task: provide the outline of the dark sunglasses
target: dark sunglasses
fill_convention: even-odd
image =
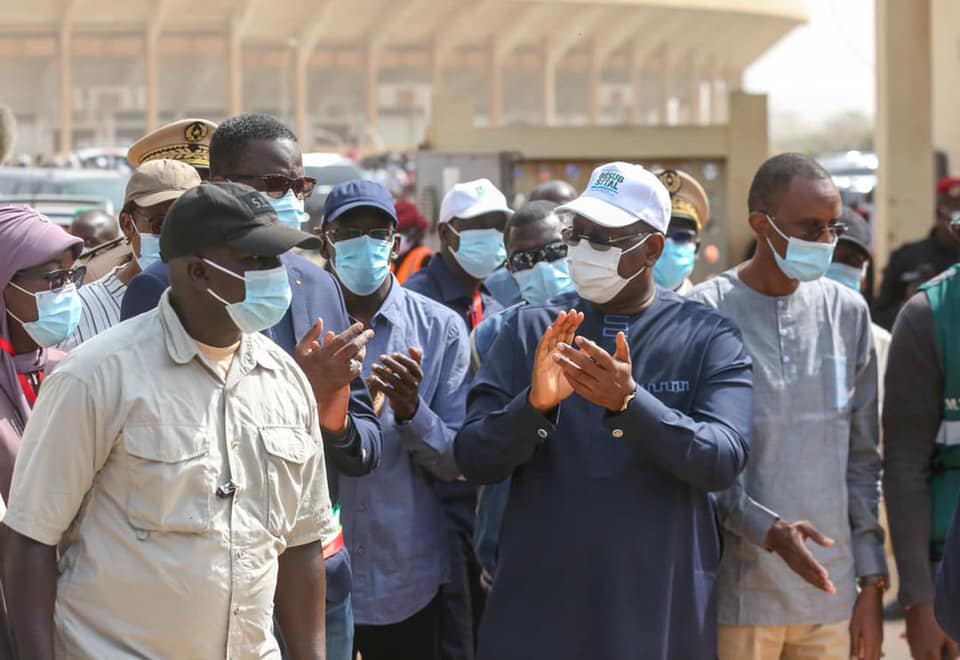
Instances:
[[[666,238],[671,239],[676,245],[683,245],[691,242],[696,243],[698,242],[698,237],[696,232],[685,230],[679,230],[667,233]]]
[[[566,243],[562,241],[557,241],[548,244],[540,248],[516,252],[509,257],[510,269],[515,272],[531,269],[538,263],[544,261],[551,262],[559,260],[567,257],[568,247]]]
[[[52,271],[41,272],[33,271],[23,271],[19,272],[15,275],[15,279],[41,279],[46,280],[51,291],[59,289],[69,284],[73,284],[78,287],[82,285],[87,270],[86,266],[82,265],[69,269],[60,269]]]
[[[261,186],[253,186],[272,198],[279,199],[285,196],[288,191],[292,189],[295,195],[302,198],[310,197],[317,183],[317,178],[306,176],[292,179],[282,175],[271,175],[259,176],[234,174],[226,176],[227,180],[243,182],[248,181],[259,181]]]

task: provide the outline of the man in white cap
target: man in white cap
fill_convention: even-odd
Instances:
[[[469,333],[483,321],[502,310],[503,306],[484,285],[484,280],[506,261],[503,233],[507,221],[513,214],[503,194],[487,178],[455,184],[442,200],[438,231],[442,247],[426,268],[412,275],[405,285],[409,289],[447,306],[463,318]],[[438,484],[450,528],[451,581],[441,588],[441,648],[443,660],[469,660],[473,658],[475,627],[482,613],[484,594],[481,582],[481,568],[473,553],[472,541],[477,491],[475,484],[460,482]]]
[[[715,658],[717,650],[715,577],[720,561],[719,531],[710,493],[729,487],[747,462],[752,405],[751,365],[735,326],[713,310],[656,287],[652,270],[662,252],[671,215],[670,194],[656,176],[638,165],[617,162],[596,168],[583,195],[558,209],[573,214],[572,225],[565,230],[570,274],[580,297],[567,312],[559,306],[523,306],[501,331],[474,382],[465,423],[455,443],[456,462],[467,478],[487,484],[512,476],[493,585],[479,636],[478,659],[571,660],[583,658]]]

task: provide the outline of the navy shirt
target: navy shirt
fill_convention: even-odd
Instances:
[[[309,260],[291,251],[279,256],[287,271],[293,295],[291,304],[281,321],[263,332],[288,353],[293,355],[298,340],[311,329],[317,318],[323,318],[326,329],[339,333],[351,325],[339,286],[331,275]],[[341,444],[323,443],[331,501],[338,502],[338,473],[357,476],[369,473],[378,464],[382,445],[380,422],[374,413],[370,396],[361,377],[352,382],[349,409],[351,431]],[[131,281],[121,307],[121,321],[153,309],[169,285],[167,264],[157,261]],[[343,550],[327,560],[327,601],[341,603],[351,591],[349,555]],[[211,304],[219,304],[211,296]]]
[[[419,390],[419,403],[416,414],[406,423],[397,423],[389,403],[385,403],[381,419],[384,435],[383,452],[379,469],[361,478],[340,478],[343,523],[353,562],[352,606],[357,625],[387,625],[404,621],[428,605],[448,576],[448,536],[442,505],[434,484],[438,481],[454,481],[460,474],[453,457],[453,441],[463,422],[470,380],[468,339],[460,319],[443,305],[401,287],[395,278],[389,293],[370,323],[376,335],[367,348],[363,372],[366,378],[381,354],[406,353],[411,346],[421,348],[423,377]]]
[[[473,293],[465,289],[444,261],[441,254],[431,259],[427,267],[417,272],[407,280],[405,287],[435,301],[442,303],[455,312],[463,319],[468,332],[473,331],[473,318],[471,307],[474,301]],[[450,483],[438,483],[437,489],[443,499],[447,516],[452,528],[468,538],[472,537],[476,503],[477,486],[473,484],[459,481]],[[481,286],[480,293],[482,305],[482,320],[488,318],[501,311],[503,307],[485,286]]]
[[[616,658],[659,659],[716,658],[717,619],[715,581],[721,553],[721,539],[710,492],[728,488],[747,462],[752,412],[751,364],[736,327],[715,311],[660,290],[652,306],[637,316],[602,315],[586,301],[576,301],[586,318],[578,332],[613,353],[617,331],[627,333],[638,394],[624,413],[612,414],[574,394],[549,419],[528,405],[530,378],[537,343],[562,308],[558,306],[523,306],[505,325],[478,374],[469,397],[467,419],[454,445],[457,463],[468,478],[489,484],[513,475],[494,581],[479,635],[478,660]]]

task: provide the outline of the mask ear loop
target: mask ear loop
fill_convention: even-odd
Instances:
[[[9,285],[12,286],[23,293],[32,296],[36,302],[37,294],[26,290],[18,285],[14,282],[10,280]],[[26,322],[23,321],[9,310],[9,308],[5,308],[6,313],[17,321],[22,327],[26,325]],[[39,307],[38,309],[38,316],[39,314]]]
[[[202,261],[210,266],[236,278],[245,281],[245,278],[238,275],[232,271],[216,263],[201,257]],[[235,304],[224,299],[210,288],[205,289],[209,294],[217,300],[225,305]]]

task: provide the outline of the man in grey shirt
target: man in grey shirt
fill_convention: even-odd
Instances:
[[[878,450],[877,372],[867,305],[860,295],[822,276],[829,265],[840,228],[841,199],[828,173],[808,157],[787,153],[766,161],[757,172],[749,192],[749,222],[758,240],[756,253],[749,261],[697,287],[690,297],[720,310],[740,326],[745,345],[753,360],[755,396],[752,455],[734,487],[718,496],[718,507],[725,534],[725,552],[718,575],[720,660],[739,660],[806,657],[879,659],[882,642],[882,594],[887,581],[882,532],[878,520],[881,462]],[[807,548],[807,538],[818,544]]]
[[[944,374],[937,346],[935,323],[928,292],[920,291],[906,302],[896,319],[891,342],[886,381],[886,397],[883,414],[884,442],[884,486],[891,536],[900,581],[899,600],[905,609],[907,638],[913,658],[942,660],[944,650],[951,659],[959,656],[956,643],[946,636],[934,617],[934,576],[936,567],[931,558],[931,460],[943,416]],[[930,282],[935,285],[952,271],[948,271]]]

